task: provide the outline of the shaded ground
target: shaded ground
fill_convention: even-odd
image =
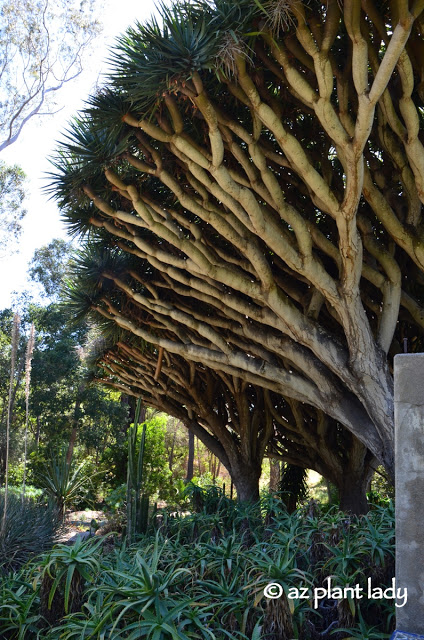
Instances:
[[[66,512],[64,530],[59,539],[58,542],[63,543],[67,542],[72,538],[79,535],[83,535],[88,531],[90,531],[90,527],[92,520],[96,521],[99,527],[103,526],[106,522],[104,511],[86,510],[84,511]]]

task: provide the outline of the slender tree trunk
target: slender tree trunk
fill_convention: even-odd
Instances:
[[[330,480],[326,479],[325,478],[325,482],[328,499],[328,503],[331,504],[329,505],[334,504],[334,496],[336,489],[335,485],[332,484]]]
[[[78,391],[78,395],[75,403],[74,414],[72,424],[72,429],[67,451],[66,458],[66,463],[69,465],[71,462],[72,458],[78,430],[78,421],[79,413],[81,402],[81,397],[80,395],[83,389],[80,387]]]
[[[39,445],[40,436],[41,428],[41,422],[39,414],[36,419],[37,426],[36,431],[36,436],[35,440],[36,444],[36,448],[38,451]]]
[[[199,440],[197,437],[197,451],[198,469],[198,475],[200,476],[202,475],[201,462],[200,453]]]
[[[270,471],[269,490],[272,492],[278,491],[279,486],[280,482],[280,460],[273,458],[269,458],[270,467]]]
[[[27,460],[28,429],[29,417],[29,400],[31,376],[31,366],[35,340],[35,332],[34,325],[32,322],[31,329],[26,351],[25,364],[25,422],[24,445],[24,469],[23,474],[22,497],[22,502],[24,501],[25,495],[26,482]]]
[[[195,453],[194,449],[195,445],[194,435],[189,429],[188,434],[188,456],[187,467],[186,482],[190,482],[192,480],[194,473],[194,453]]]
[[[4,533],[6,525],[8,498],[8,477],[9,461],[10,427],[14,398],[16,394],[16,385],[13,393],[13,384],[17,351],[18,347],[19,337],[20,318],[18,314],[14,314],[12,334],[11,363],[8,404],[7,413],[6,440],[5,476],[5,484],[3,510],[1,525],[1,533]]]
[[[66,461],[68,465],[71,463],[74,448],[77,436],[77,432],[78,430],[77,425],[74,424],[71,433],[66,456]]]
[[[170,453],[169,458],[169,468],[172,473],[174,461],[174,455],[176,440],[177,434],[176,427],[173,436],[172,444]]]
[[[1,401],[2,401],[2,412],[0,420],[0,424],[3,424],[5,418],[7,405],[7,396],[4,396]]]

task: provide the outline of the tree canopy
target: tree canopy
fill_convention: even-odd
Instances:
[[[1,54],[0,77],[0,151],[16,141],[26,123],[35,116],[50,113],[54,107],[53,96],[63,85],[77,77],[82,71],[81,60],[82,54],[99,30],[99,23],[95,17],[92,0],[80,2],[72,0],[60,0],[53,3],[49,0],[13,0],[0,0],[0,50]]]
[[[10,255],[14,248],[14,244],[19,237],[22,229],[21,223],[26,214],[23,204],[25,193],[24,188],[25,174],[17,165],[7,166],[4,162],[0,161],[0,229],[1,233],[0,244],[0,258],[3,258],[7,251]]]
[[[392,359],[407,337],[411,348],[420,348],[424,320],[423,291],[424,252],[422,206],[424,199],[424,156],[422,126],[424,114],[424,0],[293,2],[213,1],[180,2],[161,10],[161,17],[127,30],[113,52],[113,71],[104,90],[90,98],[87,109],[73,121],[58,153],[51,187],[73,234],[89,234],[89,246],[77,262],[69,291],[76,314],[90,314],[110,329],[112,324],[130,333],[160,359],[162,355],[245,382],[328,416],[333,429],[342,424],[394,475]],[[160,389],[159,375],[172,382],[172,374],[157,367],[151,384]]]
[[[60,295],[61,288],[69,262],[71,249],[70,244],[59,238],[55,238],[49,244],[36,249],[28,270],[28,274],[31,280],[41,286],[42,294],[46,297],[57,299]]]

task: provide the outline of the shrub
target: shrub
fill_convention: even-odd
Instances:
[[[125,508],[127,493],[127,488],[126,484],[122,484],[117,487],[113,490],[106,496],[104,500],[107,506],[112,513],[119,511],[126,509]]]
[[[56,507],[52,503],[45,504],[37,502],[30,498],[23,500],[12,492],[8,497],[8,504],[6,522],[4,531],[0,532],[0,569],[3,573],[19,568],[33,556],[51,548],[61,528],[61,517]],[[0,495],[0,513],[4,510],[4,495]]]
[[[25,490],[25,498],[30,499],[37,501],[41,501],[44,495],[44,491],[43,490],[32,485],[26,485]],[[8,491],[9,495],[13,495],[17,497],[22,497],[22,486],[18,486],[8,485]],[[0,494],[4,495],[4,488],[0,489]]]

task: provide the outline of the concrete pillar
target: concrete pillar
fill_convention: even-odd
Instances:
[[[394,358],[395,444],[396,502],[396,588],[407,588],[408,599],[405,606],[396,608],[396,628],[411,634],[424,634],[424,456],[424,354],[400,354]]]

